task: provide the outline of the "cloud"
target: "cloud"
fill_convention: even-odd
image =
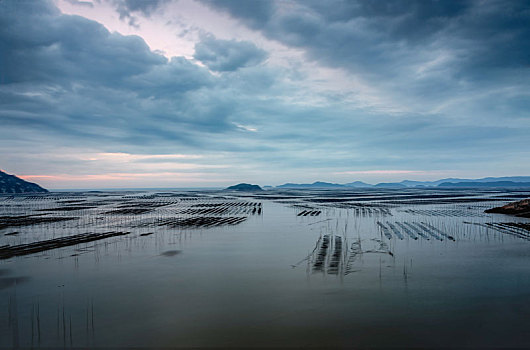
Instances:
[[[328,176],[352,177],[432,175],[447,169],[479,169],[480,175],[502,175],[499,171],[530,171],[520,160],[530,157],[526,145],[530,127],[528,75],[523,53],[528,44],[520,40],[528,31],[522,24],[527,14],[522,8],[517,18],[515,11],[520,3],[507,3],[503,9],[496,2],[476,3],[419,2],[398,6],[391,2],[335,2],[328,6],[315,2],[260,2],[253,4],[215,1],[208,6],[228,12],[253,31],[254,36],[220,40],[208,33],[198,37],[194,59],[175,57],[168,59],[151,50],[140,36],[128,36],[109,31],[101,24],[82,17],[61,14],[50,1],[18,2],[14,6],[0,1],[0,163],[10,173],[47,175],[58,181],[67,173],[76,176],[68,181],[82,181],[83,176],[128,173],[164,173],[169,177],[158,184],[171,184],[170,173],[196,172],[198,183],[228,184],[234,181],[263,182],[334,180]],[[362,102],[365,96],[334,80],[338,74],[346,82],[359,78],[361,91],[365,85],[390,112]],[[274,65],[275,50],[304,52],[285,65]],[[379,173],[369,169],[405,169],[411,173]],[[487,18],[492,22],[489,38],[481,32]],[[328,67],[333,67],[336,76],[330,76]],[[502,52],[491,53],[496,44]],[[321,83],[330,90],[314,88]]]
[[[135,161],[145,162],[156,161],[180,160],[182,159],[198,159],[203,157],[201,155],[179,154],[133,154],[118,152],[114,153],[110,153],[102,153],[90,154],[83,157],[88,160],[99,160],[101,159],[115,161],[128,161],[126,162]]]
[[[114,5],[116,9],[120,16],[120,19],[123,20],[127,19],[129,24],[134,27],[139,27],[138,23],[138,19],[133,15],[139,13],[146,17],[149,17],[155,11],[161,7],[165,4],[169,2],[169,0],[110,0]]]
[[[393,58],[410,58],[399,55],[417,53],[438,44],[449,49],[459,49],[463,60],[472,60],[482,68],[487,66],[510,67],[528,66],[528,54],[530,46],[527,41],[530,31],[527,25],[530,15],[530,5],[525,2],[512,2],[508,4],[494,1],[486,3],[471,1],[448,2],[440,1],[415,1],[399,2],[382,0],[372,1],[347,1],[337,0],[325,3],[317,1],[297,1],[290,3],[279,1],[267,1],[254,7],[252,11],[241,10],[239,1],[204,1],[207,5],[226,12],[252,27],[261,31],[270,38],[306,49],[312,58],[341,65],[352,69],[359,64],[367,65],[371,63],[378,65],[385,55],[391,54]]]
[[[241,125],[243,124],[234,123],[235,126],[242,130],[250,132],[256,132],[259,130],[256,128],[251,126]]]
[[[304,50],[307,58],[329,67],[340,67],[353,76],[360,78],[386,96],[387,103],[401,104],[403,111],[428,112],[437,108],[457,94],[471,96],[478,92],[497,91],[499,86],[511,86],[523,90],[528,86],[524,81],[530,80],[530,25],[530,6],[528,2],[426,1],[397,2],[393,1],[296,1],[292,2],[272,1],[256,6],[252,11],[242,10],[238,5],[240,1],[204,1],[208,6],[224,12],[267,37],[288,46]],[[504,99],[501,94],[496,101]]]
[[[169,2],[169,0],[147,0],[149,1],[143,0],[114,0],[117,6],[125,11],[129,14],[132,12],[140,12],[147,16],[151,14],[155,10],[162,6],[164,4]]]
[[[259,28],[265,25],[270,19],[274,12],[274,5],[273,1],[265,0],[242,1],[236,0],[202,0],[201,2],[210,6],[222,9],[227,11],[234,16],[254,28]]]
[[[2,66],[2,80],[0,117],[7,126],[29,130],[47,132],[61,137],[62,142],[75,142],[71,138],[97,143],[103,140],[109,144],[152,144],[160,141],[192,144],[197,142],[193,134],[228,129],[237,130],[228,120],[231,107],[216,96],[213,85],[215,78],[205,69],[182,57],[174,57],[169,61],[164,57],[152,52],[140,37],[108,32],[102,25],[78,16],[61,15],[51,4],[23,2],[21,6],[28,16],[13,16],[7,11],[2,11],[0,35]]]
[[[21,2],[22,12],[27,10],[27,18],[32,20],[25,21],[19,16],[14,16],[6,9],[0,19],[2,26],[0,30],[2,58],[2,73],[1,77],[3,84],[30,82],[54,82],[64,87],[70,86],[73,81],[85,84],[104,84],[108,86],[121,84],[126,77],[147,72],[152,67],[166,63],[165,58],[152,52],[142,39],[136,36],[123,36],[117,33],[111,33],[98,23],[76,16],[59,15],[55,9],[43,1],[37,9],[30,6],[30,2]]]
[[[130,74],[125,81],[130,88],[136,93],[143,97],[151,97],[155,98],[180,96],[184,93],[206,87],[211,87],[214,83],[214,79],[206,70],[183,57],[172,57],[166,64],[158,65],[153,65],[150,70],[139,74]]]
[[[70,0],[65,0],[69,3],[73,5],[82,6],[92,8],[94,7],[94,4],[92,2],[88,1]]]
[[[224,40],[217,39],[211,35],[207,35],[202,37],[201,41],[195,45],[195,51],[194,58],[200,61],[214,71],[234,71],[240,68],[254,66],[263,62],[267,57],[267,53],[252,43],[246,41]]]
[[[372,175],[425,175],[433,172],[431,172],[412,170],[362,170],[358,171],[350,171],[338,172],[335,174],[342,175],[360,175],[358,174],[365,175],[367,174]]]

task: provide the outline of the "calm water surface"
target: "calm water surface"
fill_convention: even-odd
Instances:
[[[0,196],[0,215],[7,224],[14,217],[73,218],[69,220],[0,226],[0,246],[14,246],[78,234],[121,231],[129,234],[0,260],[0,347],[114,347],[203,347],[294,346],[301,347],[420,346],[530,347],[530,303],[530,232],[523,229],[500,227],[498,223],[530,223],[528,219],[483,213],[484,209],[516,200],[529,192],[429,191],[424,190],[378,191],[270,191],[257,195],[216,192],[167,192],[53,193],[43,196]],[[232,224],[221,218],[244,218]],[[378,222],[388,229],[388,238]],[[419,238],[414,240],[403,227]]]

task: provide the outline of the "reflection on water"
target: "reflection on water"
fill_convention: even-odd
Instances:
[[[530,346],[526,333],[530,323],[530,219],[483,213],[485,209],[530,195],[526,192],[478,191],[389,190],[324,191],[282,190],[251,194],[219,192],[101,192],[0,196],[0,311],[0,347],[225,346],[344,346]]]

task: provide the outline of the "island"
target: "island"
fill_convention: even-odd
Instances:
[[[259,191],[263,191],[263,189],[258,185],[249,184],[245,183],[239,183],[241,184],[234,185],[226,188],[226,190],[238,191],[251,192]]]

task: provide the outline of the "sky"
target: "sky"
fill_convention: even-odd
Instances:
[[[0,0],[0,169],[48,188],[220,187],[242,182],[270,185],[324,181],[344,183],[360,180],[370,183],[448,178],[530,175],[530,1],[397,1],[375,0],[352,1],[134,0]]]

